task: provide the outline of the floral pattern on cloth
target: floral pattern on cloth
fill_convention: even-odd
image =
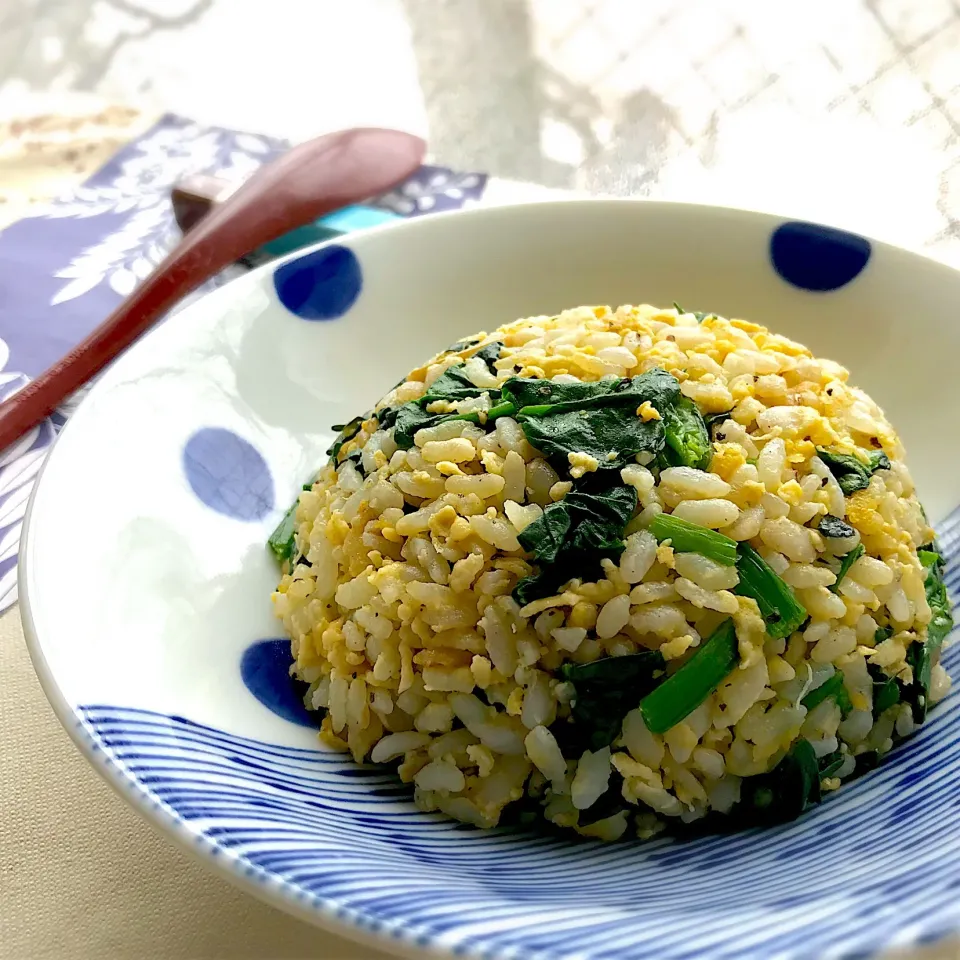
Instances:
[[[188,175],[203,173],[238,182],[284,150],[287,144],[272,138],[203,125],[169,114],[140,137],[125,146],[84,183],[0,233],[0,402],[61,358],[105,318],[162,259],[179,236],[170,201],[171,186]],[[87,389],[83,389],[52,416],[0,455],[0,613],[17,600],[17,553],[26,504],[45,455],[66,420]],[[436,166],[425,166],[397,188],[371,203],[408,217],[455,208],[481,200],[487,180],[486,174],[462,173]],[[204,289],[221,284],[241,270],[237,267],[224,272]]]

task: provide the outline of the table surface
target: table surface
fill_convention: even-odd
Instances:
[[[960,263],[960,0],[817,0],[788,6],[755,0],[479,0],[271,0],[269,19],[255,0],[183,0],[174,5],[141,0],[6,0],[0,6],[0,228],[93,169],[162,110],[171,109],[211,122],[299,139],[346,125],[378,124],[426,134],[439,161],[555,188],[734,204],[824,220]],[[26,655],[18,613],[13,609],[0,624],[0,891],[0,958],[372,958],[379,955],[285,916],[236,890],[161,837],[110,791],[76,751],[48,708]],[[922,955],[960,958],[960,950],[945,945]]]

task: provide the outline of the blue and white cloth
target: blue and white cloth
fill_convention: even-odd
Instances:
[[[239,181],[282,151],[287,144],[275,139],[198,124],[170,114],[124,148],[88,180],[32,216],[15,223],[0,233],[0,400],[7,398],[58,360],[95,328],[156,266],[179,237],[170,202],[171,186],[187,175],[202,173]],[[82,397],[83,390],[54,415],[0,455],[0,612],[17,600],[17,557],[22,521],[32,487],[46,453],[69,414]],[[426,165],[396,189],[374,200],[372,204],[407,217],[454,209],[479,201],[488,182],[485,174],[456,172],[444,167]]]

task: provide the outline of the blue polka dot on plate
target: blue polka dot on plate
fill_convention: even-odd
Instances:
[[[293,723],[314,728],[318,726],[318,720],[307,711],[303,703],[303,697],[308,686],[304,683],[293,679],[288,673],[292,660],[289,639],[268,639],[258,641],[247,647],[242,656],[240,666],[241,677],[247,689],[258,701],[278,716]]]
[[[812,223],[793,221],[782,224],[774,231],[770,243],[770,254],[775,269],[785,281],[802,289],[820,292],[837,290],[856,278],[866,266],[871,254],[871,243],[859,235]]]
[[[228,429],[216,427],[205,427],[195,432],[184,447],[182,462],[187,481],[194,494],[208,507],[229,517],[244,521],[260,520],[271,512],[274,505],[274,485],[268,466],[261,455],[252,444]]]
[[[276,269],[273,278],[278,298],[285,307],[300,318],[311,321],[324,321],[336,319],[348,312],[360,294],[363,283],[362,272],[358,259],[349,248],[338,245],[328,245],[283,264]]]

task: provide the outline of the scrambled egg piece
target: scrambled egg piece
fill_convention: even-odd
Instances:
[[[595,472],[599,467],[599,461],[592,456],[584,452],[573,452],[568,455],[568,461],[571,467],[570,473],[573,478],[579,478],[588,472]]]
[[[649,401],[644,401],[637,409],[636,413],[645,423],[653,420],[661,420],[662,418],[660,414]]]

